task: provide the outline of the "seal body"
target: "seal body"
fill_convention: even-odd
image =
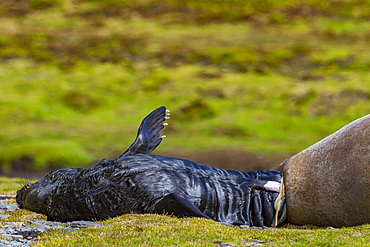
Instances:
[[[118,158],[114,160],[103,160],[92,166],[82,169],[62,169],[51,173],[39,181],[30,185],[23,191],[18,192],[17,201],[21,207],[47,215],[48,220],[68,221],[77,220],[105,219],[128,213],[166,213],[178,216],[192,216],[209,218],[227,224],[238,225],[271,226],[275,213],[274,204],[279,192],[263,190],[264,180],[280,182],[282,177],[280,172],[271,170],[253,171],[248,173],[219,169],[206,166],[187,160],[148,154],[138,154]]]
[[[171,214],[181,217],[186,216],[203,217],[227,224],[237,225],[266,226],[276,225],[285,219],[284,208],[278,207],[275,211],[275,201],[278,196],[282,173],[271,170],[253,171],[246,173],[203,166],[189,160],[153,155],[149,154],[161,143],[164,136],[160,136],[160,132],[166,124],[162,123],[168,118],[169,111],[164,107],[160,107],[148,115],[141,123],[135,141],[121,156],[113,160],[103,160],[92,166],[86,168],[70,169],[61,169],[51,173],[36,183],[26,185],[18,191],[16,199],[20,207],[47,215],[48,219],[62,221],[103,219],[129,213],[160,213]]]
[[[288,221],[294,224],[309,224],[338,227],[345,226],[353,226],[370,222],[370,173],[369,169],[370,161],[370,114],[351,123],[329,136],[292,157],[280,166],[279,170],[283,172],[286,200]]]

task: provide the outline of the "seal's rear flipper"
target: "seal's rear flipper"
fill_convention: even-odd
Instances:
[[[253,179],[248,181],[249,185],[249,187],[256,189],[260,189],[268,191],[279,192],[279,191],[281,184],[280,182],[267,180],[255,179]]]
[[[170,117],[166,116],[169,115],[169,111],[163,106],[155,110],[145,117],[140,126],[138,130],[137,137],[133,143],[119,158],[126,156],[137,154],[148,154],[152,152],[161,142],[164,136],[160,136],[161,131],[165,125],[168,125],[163,122]]]
[[[157,203],[155,207],[154,212],[160,214],[168,213],[166,214],[174,215],[180,217],[202,217],[213,220],[208,216],[195,207],[190,201],[176,193],[173,193],[166,196]]]

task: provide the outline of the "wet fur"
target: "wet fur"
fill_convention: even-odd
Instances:
[[[209,218],[228,224],[239,225],[244,224],[261,226],[266,225],[270,226],[275,212],[273,205],[278,193],[263,190],[258,182],[265,179],[279,181],[281,180],[281,174],[276,171],[261,171],[245,173],[234,171],[228,171],[201,165],[188,160],[145,154],[140,154],[120,158],[116,160],[104,160],[90,167],[83,169],[62,169],[52,173],[30,187],[29,192],[19,194],[18,201],[22,207],[47,215],[49,220],[67,221],[80,220],[103,219],[129,213],[169,213],[163,205],[158,207],[165,196],[176,194],[188,201]],[[184,213],[176,216],[198,216]],[[26,201],[37,196],[38,201]],[[41,193],[45,197],[39,197]]]
[[[17,192],[17,203],[24,208],[47,215],[48,219],[62,221],[103,219],[129,213],[167,213],[181,217],[186,216],[203,217],[234,225],[271,226],[275,214],[274,201],[278,195],[277,190],[279,183],[268,183],[268,181],[281,182],[281,172],[268,170],[244,173],[235,171],[230,171],[204,166],[188,160],[154,155],[149,154],[161,143],[163,137],[160,133],[169,114],[165,107],[160,107],[148,115],[141,123],[135,141],[121,156],[114,160],[103,160],[92,166],[82,169],[62,169],[51,173],[36,183],[26,185]],[[266,185],[272,188],[264,187]]]

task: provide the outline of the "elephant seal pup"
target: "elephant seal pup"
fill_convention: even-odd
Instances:
[[[166,107],[160,107],[147,116],[140,125],[135,142],[119,158],[112,160],[103,160],[92,166],[82,169],[62,169],[52,172],[38,182],[26,185],[17,192],[16,200],[20,207],[47,215],[48,220],[68,221],[79,220],[105,219],[128,213],[166,213],[181,217],[186,216],[202,217],[233,225],[268,226],[275,225],[284,220],[284,207],[275,209],[275,201],[278,197],[282,176],[280,172],[271,170],[253,171],[247,173],[207,167],[188,160],[149,154],[159,145],[163,137],[159,135],[163,128],[166,117]]]
[[[283,172],[288,221],[294,224],[311,224],[323,226],[332,226],[337,227],[358,225],[370,222],[370,114],[351,123],[329,136],[287,160],[277,169]]]

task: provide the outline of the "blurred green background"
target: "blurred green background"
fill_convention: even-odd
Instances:
[[[164,132],[168,137],[159,147],[157,153],[175,154],[182,150],[189,153],[213,150],[228,153],[235,149],[253,155],[286,155],[298,152],[337,130],[355,119],[370,113],[370,60],[369,51],[370,29],[370,2],[358,0],[301,1],[261,0],[246,1],[226,0],[139,0],[135,1],[115,0],[98,1],[72,0],[1,0],[0,5],[0,169],[3,173],[19,169],[42,171],[53,168],[86,166],[102,158],[113,158],[125,150],[135,138],[137,128],[145,115],[163,104],[171,111],[171,118]]]

